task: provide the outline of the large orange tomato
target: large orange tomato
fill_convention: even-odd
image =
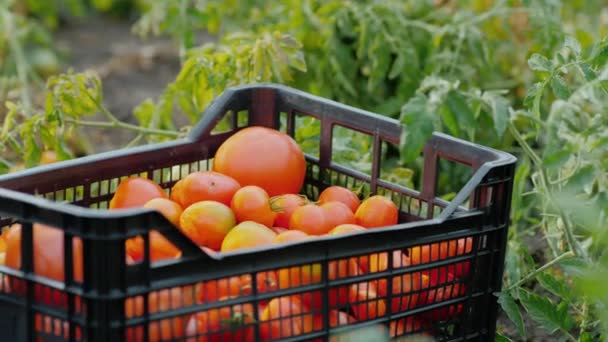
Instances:
[[[62,230],[44,225],[40,224],[33,224],[33,253],[34,273],[38,275],[62,282],[65,280],[64,263],[64,234]],[[22,263],[21,254],[21,232],[22,228],[20,224],[14,224],[6,233],[6,246],[5,265],[12,268],[19,269]],[[62,308],[67,308],[67,294],[38,284],[34,285],[34,300],[49,305],[58,306]],[[73,268],[73,279],[77,282],[83,282],[83,261],[82,240],[74,237],[72,246]],[[10,277],[10,291],[25,296],[26,284],[23,280]]]
[[[299,145],[288,135],[273,129],[256,126],[252,126],[241,130],[231,136],[220,146],[215,155],[213,163],[213,170],[222,173],[235,179],[243,186],[250,185],[256,185],[266,190],[271,197],[289,193],[296,194],[300,192],[304,182],[306,167],[304,155]]]
[[[162,188],[155,182],[146,178],[140,177],[131,177],[123,180],[118,186],[109,204],[109,209],[121,209],[126,208],[141,207],[149,201],[155,198],[168,198],[168,196]]]

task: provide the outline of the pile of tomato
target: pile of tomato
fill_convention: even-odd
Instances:
[[[119,184],[109,204],[110,210],[138,207],[154,208],[208,254],[213,254],[312,239],[323,235],[348,234],[398,224],[399,210],[390,199],[377,195],[362,199],[350,189],[338,185],[324,188],[315,202],[300,193],[305,181],[306,163],[302,150],[290,136],[275,130],[261,127],[248,127],[234,134],[219,147],[214,158],[212,170],[192,172],[172,186],[168,195],[160,185],[146,178],[138,177],[127,178]],[[149,340],[158,341],[190,337],[192,341],[254,340],[254,310],[258,311],[260,333],[263,340],[286,338],[323,330],[324,322],[321,313],[323,298],[321,290],[294,295],[277,297],[258,304],[235,304],[205,311],[186,317],[178,317],[149,324]],[[373,280],[329,288],[329,323],[331,327],[386,316],[389,304],[392,313],[398,312],[464,295],[465,287],[456,280],[469,272],[468,261],[449,266]],[[253,282],[249,274],[184,287],[169,289],[148,294],[148,312],[154,313],[199,303],[224,301],[251,293]],[[63,235],[60,230],[36,224],[34,228],[34,270],[37,274],[60,281],[64,280]],[[472,239],[461,239],[390,252],[394,270],[472,252]],[[322,282],[322,264],[312,264],[256,273],[257,294]],[[328,279],[333,280],[381,272],[388,269],[389,251],[329,262]],[[426,312],[415,317],[391,321],[389,331],[392,337],[416,330],[430,321],[448,319],[461,312],[462,304]],[[150,258],[152,262],[181,257],[181,251],[155,230],[150,230]],[[20,225],[15,225],[3,234],[6,252],[5,265],[20,268]],[[144,256],[143,238],[139,236],[127,240],[125,244],[128,264],[140,262]],[[67,303],[65,295],[36,290],[35,300],[65,308]],[[73,239],[74,281],[82,281],[82,242],[78,239]],[[143,297],[126,299],[126,317],[143,316]],[[144,337],[142,329],[128,328],[127,341],[140,341]],[[24,284],[15,281],[4,285],[12,292],[25,294]],[[48,332],[58,328],[39,318],[35,328]]]

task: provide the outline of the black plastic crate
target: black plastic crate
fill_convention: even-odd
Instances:
[[[210,341],[229,340],[221,331],[190,339],[185,332],[191,314],[206,312],[210,315],[229,312],[235,340],[255,340],[270,325],[260,321],[259,305],[279,296],[313,296],[322,304],[307,312],[292,312],[292,321],[277,321],[286,340],[329,340],[330,336],[356,328],[381,325],[394,337],[430,332],[437,340],[494,340],[498,305],[493,293],[500,290],[505,254],[515,159],[512,155],[436,133],[425,146],[423,184],[420,192],[383,180],[380,173],[382,143],[398,144],[403,129],[397,121],[271,83],[231,88],[213,101],[187,139],[104,153],[0,176],[0,225],[5,227],[15,222],[22,223],[22,259],[20,271],[0,265],[3,276],[0,288],[0,330],[5,341]],[[103,211],[120,179],[139,174],[155,180],[168,191],[175,182],[192,171],[209,169],[215,152],[225,139],[242,127],[255,125],[281,129],[292,136],[301,116],[320,120],[319,156],[306,155],[308,165],[304,193],[313,199],[328,185],[366,185],[371,193],[390,196],[400,209],[400,225],[370,230],[359,234],[319,238],[308,241],[212,256],[202,251],[158,213],[145,209]],[[34,275],[32,227],[37,222],[63,231],[65,282]],[[332,131],[339,126],[371,137],[373,160],[369,175],[332,162]],[[471,167],[471,178],[450,202],[437,198],[436,189],[440,159]],[[151,228],[159,231],[183,251],[180,259],[150,264],[148,232]],[[227,278],[238,276],[251,280],[250,292],[226,301],[200,301],[210,289],[221,292]],[[350,295],[344,311],[369,319],[345,326],[330,325],[329,312],[340,304],[341,290],[364,294],[368,302],[356,302]],[[143,263],[125,265],[125,239],[143,234],[146,254]],[[353,259],[378,271],[351,277],[343,267]],[[74,238],[80,238],[83,254],[83,273],[73,268]],[[378,293],[375,298],[365,289],[364,284],[372,281]],[[264,288],[261,283],[272,272],[277,282]],[[408,256],[411,263],[404,267],[393,259]],[[280,275],[287,275],[288,285],[299,283],[299,287],[280,285]],[[214,129],[221,120],[228,123],[223,132]],[[426,259],[419,251],[431,252]],[[446,278],[447,271],[459,276]],[[387,267],[382,267],[377,260],[384,260]]]

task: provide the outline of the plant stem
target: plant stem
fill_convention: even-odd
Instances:
[[[519,286],[523,284],[529,280],[535,277],[540,273],[544,271],[563,260],[576,256],[571,250],[565,253],[548,262],[542,266],[531,272],[525,276],[515,283],[508,287],[505,291],[506,292],[510,291]]]
[[[148,135],[159,135],[171,137],[179,137],[180,133],[176,131],[171,131],[151,128],[147,128],[135,125],[130,124],[120,121],[107,122],[101,121],[89,121],[66,118],[65,121],[73,124],[92,127],[105,128],[121,128]]]
[[[574,255],[581,255],[586,261],[590,261],[587,254],[577,241],[574,235],[572,226],[567,216],[561,208],[555,203],[553,194],[549,186],[548,177],[546,171],[543,166],[541,158],[535,153],[519,132],[513,123],[509,121],[508,126],[509,130],[513,135],[516,140],[530,158],[539,171],[541,185],[546,192],[546,196],[549,202],[557,211],[563,222],[566,241],[570,250],[576,254]]]
[[[28,68],[25,61],[26,61],[22,46],[18,43],[16,28],[14,24],[14,19],[10,12],[3,11],[3,14],[5,26],[4,28],[7,33],[8,41],[14,57],[17,71],[17,75],[22,88],[23,88],[20,93],[24,108],[23,112],[25,116],[29,117],[32,107],[32,103],[29,86],[28,77]]]

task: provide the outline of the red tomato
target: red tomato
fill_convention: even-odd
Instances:
[[[284,194],[294,194],[299,193],[304,183],[306,168],[306,162],[300,146],[288,135],[273,129],[256,126],[252,126],[241,130],[231,136],[220,146],[215,155],[213,165],[213,170],[222,173],[235,179],[243,186],[250,185],[256,185],[266,190],[271,197]]]
[[[212,280],[202,283],[199,290],[199,302],[203,303],[216,301],[220,298],[225,297],[248,295],[251,293],[252,283],[252,277],[248,273],[240,276],[235,276],[228,278],[224,278],[216,280]],[[274,271],[265,271],[257,273],[256,277],[257,293],[263,293],[274,290],[278,288],[278,280]]]
[[[370,319],[375,319],[384,316],[386,313],[386,303],[384,299],[380,299],[376,289],[372,282],[364,282],[351,285],[349,293],[349,300],[356,318],[360,321],[364,321]]]
[[[432,337],[428,334],[424,333],[420,333],[422,326],[421,321],[417,317],[409,316],[404,318],[396,320],[391,321],[389,327],[389,335],[391,339],[396,339],[396,341],[418,341],[419,338],[423,341],[427,341],[422,337]],[[411,333],[418,332],[415,334]]]
[[[326,224],[329,228],[328,232],[334,228],[340,225],[347,224],[355,224],[355,219],[354,214],[348,206],[341,202],[326,202],[319,207],[324,211],[325,216]]]
[[[273,298],[264,310],[260,319],[260,334],[263,342],[274,339],[293,337],[304,334],[309,333],[313,331],[313,316],[303,304],[296,297],[288,296]]]
[[[194,292],[191,286],[178,287],[156,291],[148,294],[148,313],[154,313],[170,311],[190,306],[194,304]],[[189,319],[189,315],[183,315],[150,322],[148,326],[149,342],[156,342],[180,339],[184,337],[186,323]],[[143,296],[138,296],[125,299],[125,314],[126,318],[138,318],[144,316],[143,301]],[[126,328],[126,342],[138,342],[143,340],[144,331],[142,326]]]
[[[197,202],[206,201],[214,201],[219,202],[227,206],[230,206],[232,198],[235,193],[241,186],[236,180],[226,175],[217,172],[209,171],[198,171],[189,174],[182,180],[179,186],[175,185],[173,190],[175,199],[181,204],[184,209]]]
[[[278,281],[279,285],[279,289],[286,289],[320,283],[322,278],[322,266],[318,263],[313,264],[309,264],[280,269],[277,272]],[[300,299],[304,304],[310,308],[318,308],[320,302],[322,297],[320,290],[314,292],[309,292],[302,294]]]
[[[238,222],[251,221],[265,225],[267,227],[272,227],[275,221],[276,213],[271,210],[271,207],[268,194],[265,190],[257,186],[246,186],[236,191],[232,199],[231,207],[236,217]]]
[[[187,338],[185,342],[212,342],[233,341],[254,342],[255,338],[253,305],[249,303],[244,304],[237,304],[204,311],[192,316],[187,325],[185,334]],[[221,298],[221,300],[229,299],[233,296],[228,298]]]
[[[155,198],[168,198],[168,197],[164,190],[156,183],[146,178],[138,177],[130,177],[121,181],[109,203],[109,209],[117,209],[137,207],[141,207],[149,201]]]
[[[465,295],[466,291],[465,285],[461,282],[454,282],[455,279],[452,273],[447,273],[445,269],[439,270],[435,269],[431,271],[430,280],[430,290],[421,292],[419,300],[423,305],[438,303]],[[426,319],[437,320],[445,320],[450,319],[461,312],[463,308],[463,304],[454,304],[422,313],[422,317]],[[428,274],[428,272],[424,270],[423,274]]]
[[[362,272],[355,258],[348,259],[344,259],[336,261],[331,261],[328,266],[328,276],[329,280],[334,280],[355,277],[361,275]],[[329,304],[332,308],[345,305],[349,303],[349,293],[350,291],[349,286],[334,286],[329,289]],[[315,303],[310,307],[314,309],[319,309],[322,307],[322,303],[319,298],[318,302]]]
[[[390,226],[398,223],[398,208],[391,200],[383,196],[376,195],[368,198],[361,203],[355,214],[356,223],[367,228],[372,228]]]
[[[417,265],[436,261],[467,254],[472,251],[473,239],[469,237],[467,238],[456,239],[428,245],[417,246],[410,248],[408,254],[410,257],[412,265]],[[459,262],[448,266],[448,271],[452,273],[457,277],[468,275],[470,265],[469,261]]]
[[[325,203],[337,201],[342,203],[349,207],[349,208],[354,214],[361,203],[358,197],[355,193],[348,189],[340,186],[330,186],[321,192],[318,199],[318,203],[321,205]]]
[[[295,210],[290,220],[290,229],[300,230],[310,235],[321,235],[325,234],[331,230],[329,223],[326,219],[325,211],[320,207],[314,204],[307,204]]]
[[[270,199],[272,210],[277,213],[274,224],[276,227],[289,228],[290,219],[293,213],[297,208],[307,204],[308,201],[303,196],[294,194],[286,194],[277,196]]]

